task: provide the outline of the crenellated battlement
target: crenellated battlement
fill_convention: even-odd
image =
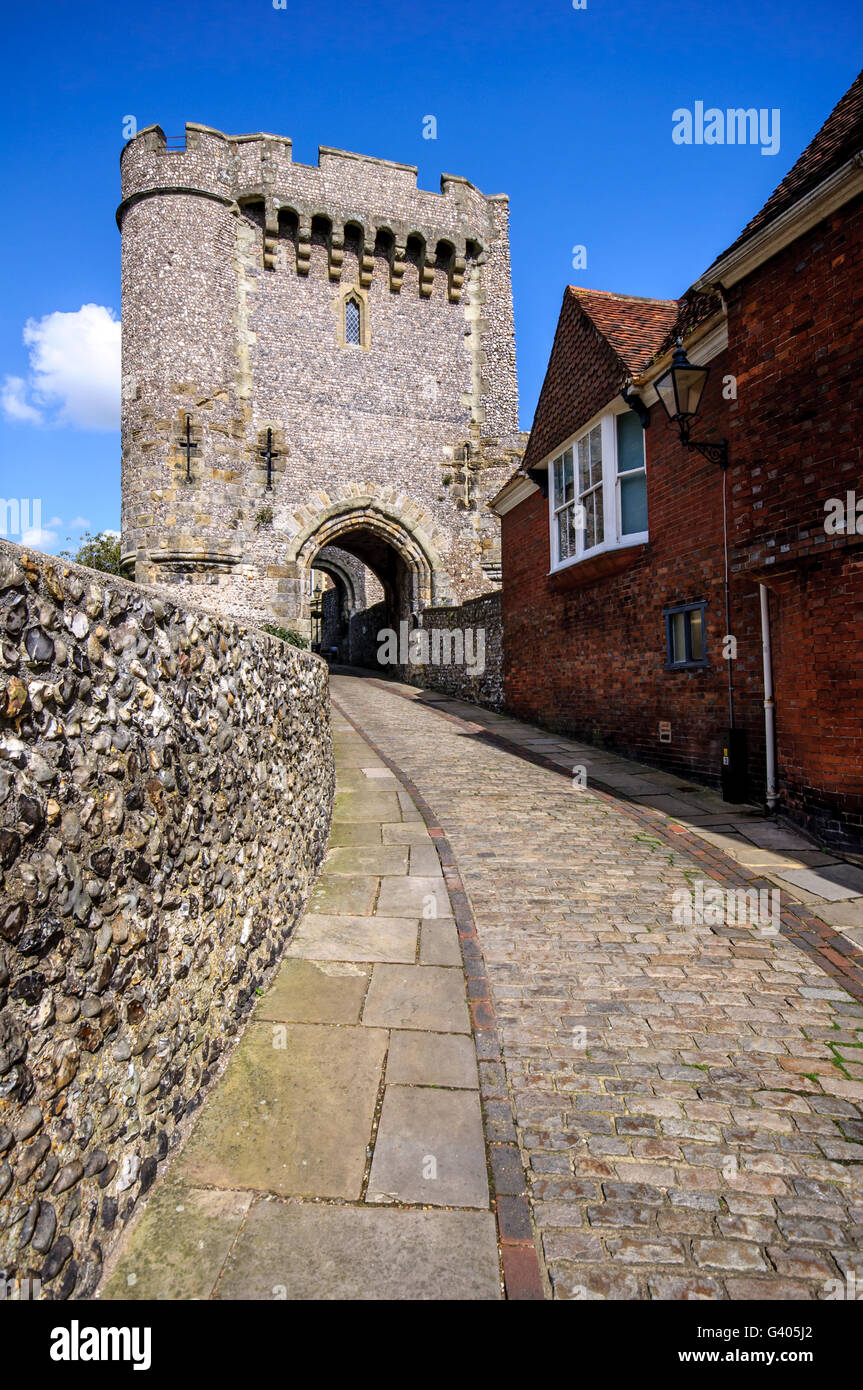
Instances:
[[[338,283],[346,236],[358,235],[363,265],[359,284],[369,283],[376,251],[384,251],[390,263],[390,289],[399,292],[410,252],[419,262],[420,295],[430,296],[435,267],[446,269],[448,297],[458,302],[468,259],[483,260],[506,222],[509,204],[505,195],[486,196],[465,178],[443,174],[440,194],[417,187],[417,167],[321,146],[317,166],[293,162],[292,139],[263,133],[231,136],[198,124],[187,123],[185,149],[172,149],[158,124],[142,130],[124,147],[121,158],[123,200],[116,216],[121,229],[126,211],[145,199],[166,195],[211,198],[235,211],[258,210],[263,222],[263,265],[275,270],[278,241],[285,237],[293,243],[293,267],[300,276],[308,273],[313,232],[317,228],[327,236],[329,278]]]

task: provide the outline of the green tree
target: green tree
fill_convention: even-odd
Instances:
[[[122,574],[120,558],[121,546],[120,537],[110,532],[101,531],[93,535],[86,531],[80,539],[76,552],[66,550],[59,552],[63,557],[68,558],[83,566],[100,571],[118,575]]]

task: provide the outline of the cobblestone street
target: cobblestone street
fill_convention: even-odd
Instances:
[[[863,1271],[863,1119],[863,1009],[859,1000],[859,869],[836,862],[745,808],[722,808],[711,794],[606,755],[429,693],[337,673],[331,682],[336,705],[411,789],[438,845],[462,943],[480,1061],[480,1085],[510,1297],[522,1277],[530,1290],[530,1235],[535,1234],[546,1292],[563,1299],[822,1299],[836,1296],[848,1273]],[[746,925],[674,925],[674,904],[695,885],[735,885],[742,874],[749,887],[785,886],[781,934]],[[586,764],[588,788],[574,790],[568,770]],[[823,907],[833,882],[842,913]],[[635,800],[649,782],[655,796]]]

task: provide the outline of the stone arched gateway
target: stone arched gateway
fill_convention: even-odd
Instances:
[[[350,569],[371,554],[389,572],[389,602],[402,609],[478,596],[500,583],[499,522],[487,505],[521,458],[509,257],[508,204],[504,195],[485,195],[463,178],[443,176],[440,194],[418,188],[414,167],[322,148],[316,166],[294,161],[290,139],[271,135],[233,136],[190,123],[184,149],[171,149],[158,126],[140,132],[123,147],[121,225],[123,262],[122,555],[142,582],[195,586],[195,602],[244,622],[277,623],[309,635],[307,576],[314,548],[343,539]]]
[[[323,551],[335,548],[359,559],[377,576],[383,587],[389,622],[393,624],[424,607],[451,599],[451,584],[440,555],[446,539],[437,535],[433,522],[416,503],[392,490],[351,484],[345,495],[334,499],[322,493],[296,513],[287,529],[294,528],[285,553],[283,579],[275,605],[280,620],[307,636],[310,626],[308,575]],[[320,566],[326,569],[326,557]]]

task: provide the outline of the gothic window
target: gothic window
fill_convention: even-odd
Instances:
[[[345,303],[345,344],[359,346],[361,341],[361,312],[359,302],[354,298],[348,298]]]

